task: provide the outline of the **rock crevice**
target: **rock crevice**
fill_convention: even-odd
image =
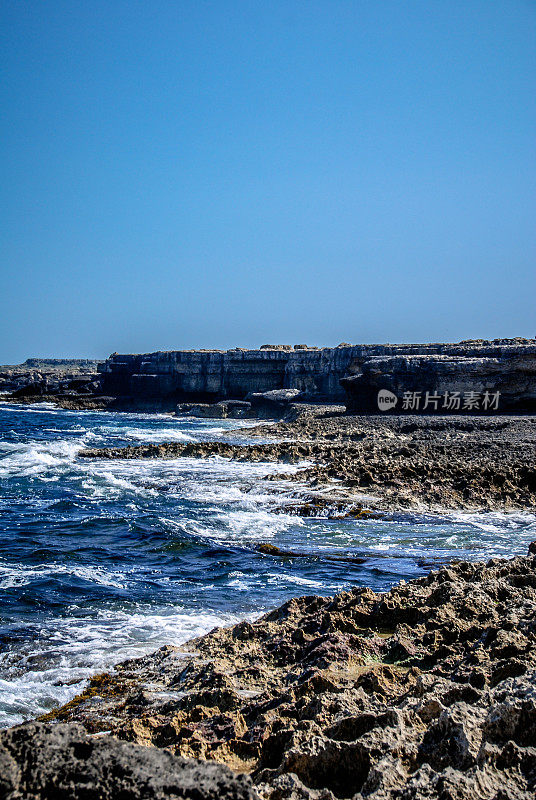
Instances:
[[[83,695],[47,716],[60,721],[81,723],[89,734],[111,731],[119,740],[160,748],[180,757],[197,757],[226,764],[239,773],[249,773],[259,795],[266,800],[333,800],[340,798],[390,800],[442,798],[529,800],[536,789],[536,545],[527,557],[481,563],[458,562],[381,594],[360,587],[331,598],[311,596],[293,599],[259,620],[213,631],[180,647],[165,647],[153,655],[119,664],[114,673],[96,677]]]

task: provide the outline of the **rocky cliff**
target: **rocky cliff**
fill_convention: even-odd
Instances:
[[[98,391],[100,387],[97,372],[99,361],[86,359],[48,359],[30,358],[21,364],[0,366],[0,393],[13,393],[17,396],[26,397],[38,397],[52,394],[65,393],[77,394],[82,393],[90,394]]]
[[[213,402],[226,399],[244,399],[248,394],[281,389],[300,389],[304,399],[331,402],[345,401],[351,411],[376,410],[377,390],[384,388],[400,396],[409,391],[437,393],[454,392],[501,392],[502,400],[500,410],[536,410],[536,340],[511,339],[490,341],[480,340],[454,344],[366,345],[341,345],[335,348],[311,348],[301,345],[293,349],[267,345],[259,350],[197,351],[173,351],[134,355],[114,354],[99,367],[102,378],[102,390],[105,394],[122,397],[153,398],[190,402]]]

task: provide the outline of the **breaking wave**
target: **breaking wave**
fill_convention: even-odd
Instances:
[[[241,427],[238,441],[247,441],[249,422],[200,420],[165,415],[64,411],[46,403],[29,407],[0,405],[0,590],[3,594],[0,621],[0,726],[13,724],[40,714],[75,696],[93,672],[110,668],[119,660],[144,654],[166,643],[178,644],[211,628],[263,613],[296,594],[331,594],[358,583],[383,591],[399,579],[415,577],[453,557],[482,558],[525,552],[528,543],[536,537],[536,516],[522,513],[389,514],[382,519],[302,519],[283,503],[304,490],[298,483],[263,479],[281,472],[281,464],[232,462],[225,458],[115,461],[78,459],[80,448],[207,439],[229,440],[231,429]],[[279,549],[274,556],[259,546],[269,542]],[[300,467],[285,465],[287,474]]]

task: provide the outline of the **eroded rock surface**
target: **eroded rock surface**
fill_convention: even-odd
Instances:
[[[13,393],[13,399],[38,399],[48,395],[62,393],[67,396],[72,396],[95,393],[98,389],[100,384],[100,378],[97,372],[100,361],[84,359],[45,359],[29,358],[23,364],[0,366],[0,393]]]
[[[276,436],[285,441],[242,446],[221,442],[176,443],[120,448],[87,449],[80,452],[79,456],[95,458],[161,458],[221,456],[248,461],[314,462],[289,477],[315,485],[328,485],[334,481],[342,481],[349,495],[367,495],[369,506],[387,509],[412,508],[525,509],[536,508],[536,417],[505,416],[481,418],[471,417],[423,417],[349,416],[328,412],[319,414],[307,413],[299,415],[295,421],[248,430],[248,435]]]
[[[439,798],[496,800],[533,798],[536,787],[536,544],[527,557],[478,563],[459,562],[381,594],[360,587],[332,598],[306,597],[292,600],[257,621],[245,621],[229,629],[218,629],[179,648],[169,646],[148,657],[120,663],[114,673],[97,676],[81,696],[48,716],[58,721],[80,721],[88,732],[110,731],[121,740],[160,748],[177,755],[218,761],[241,773],[248,772],[264,800],[300,800]]]
[[[214,763],[201,763],[176,757],[166,752],[125,743],[111,737],[95,738],[89,737],[82,726],[77,724],[57,725],[30,723],[0,733],[0,796],[6,800],[219,800],[253,800],[258,796],[247,778],[234,775],[229,769]]]
[[[104,393],[119,396],[164,398],[173,397],[176,402],[194,402],[209,403],[230,398],[244,400],[248,394],[284,390],[297,390],[309,399],[337,402],[347,399],[351,409],[357,411],[377,409],[375,399],[379,388],[396,387],[397,391],[411,390],[432,391],[438,388],[462,390],[500,389],[502,396],[500,410],[536,410],[536,341],[524,339],[491,340],[477,340],[453,344],[343,345],[333,348],[314,348],[266,345],[257,350],[234,349],[226,351],[174,351],[139,354],[113,354],[101,367]],[[342,387],[341,380],[346,378],[350,381]]]
[[[252,415],[281,417],[290,393],[296,398],[314,402],[344,403],[350,412],[376,412],[378,391],[386,388],[401,398],[394,411],[402,411],[402,395],[407,392],[434,393],[500,392],[499,412],[536,412],[536,341],[518,338],[467,341],[456,344],[415,344],[353,345],[344,343],[334,348],[265,345],[258,350],[236,348],[225,351],[212,350],[155,352],[142,354],[114,354],[96,366],[99,372],[83,384],[50,379],[41,374],[30,375],[29,368],[58,370],[63,361],[32,359],[19,367],[0,368],[0,391],[20,390],[29,403],[37,396],[67,408],[96,408],[133,411],[172,411],[178,403],[211,405],[213,414],[224,413],[214,404],[224,400],[244,400],[252,395]],[[279,399],[263,397],[267,394],[279,394]],[[88,397],[73,399],[77,392]]]
[[[509,348],[493,349],[481,347],[472,350],[437,354],[400,354],[370,358],[350,367],[349,374],[340,380],[346,392],[346,404],[349,411],[378,411],[377,399],[379,390],[385,389],[395,394],[399,399],[397,411],[402,410],[404,393],[422,393],[423,405],[426,394],[440,398],[456,393],[463,400],[465,392],[496,394],[499,410],[513,410],[536,411],[536,347]],[[463,406],[461,402],[452,406],[453,411],[459,411]],[[441,401],[434,402],[436,410]]]

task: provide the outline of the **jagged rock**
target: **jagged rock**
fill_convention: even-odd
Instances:
[[[63,374],[64,384],[70,368],[74,380],[83,372],[89,373],[97,367],[100,377],[96,384],[101,395],[123,399],[114,406],[144,411],[141,400],[158,409],[173,409],[179,401],[207,404],[230,399],[242,400],[250,393],[264,393],[275,390],[294,390],[302,393],[302,399],[326,402],[346,401],[349,411],[377,411],[377,392],[385,388],[401,398],[406,391],[436,394],[447,392],[501,392],[499,411],[533,411],[536,407],[536,341],[517,339],[478,340],[456,344],[402,345],[351,345],[344,343],[334,348],[314,348],[303,345],[264,345],[258,350],[235,349],[227,351],[174,351],[132,355],[113,353],[104,363],[88,362],[50,362],[30,360],[24,365],[0,368],[0,391],[16,391],[30,385],[22,399],[40,396],[48,399],[70,389],[52,376]],[[88,384],[77,391],[94,393],[96,389]],[[29,369],[34,362],[42,375],[37,379],[37,369]],[[95,383],[95,376],[88,376],[88,381]],[[393,410],[401,410],[401,400]]]
[[[536,786],[536,557],[531,552],[527,557],[481,563],[457,562],[381,594],[359,587],[330,599],[312,596],[293,599],[255,622],[244,622],[229,629],[217,629],[178,648],[166,647],[152,655],[122,663],[111,675],[97,676],[82,695],[48,717],[82,722],[88,731],[112,731],[120,739],[161,747],[178,755],[223,762],[239,772],[249,772],[262,800],[384,800],[487,799],[529,800]],[[499,655],[510,640],[516,645],[516,676],[496,677],[497,665],[506,663]],[[6,761],[1,776],[13,774],[13,767]]]
[[[246,401],[232,400],[227,400],[212,404],[204,404],[182,403],[177,405],[175,413],[179,416],[191,416],[201,418],[209,418],[218,419],[233,418],[238,419],[250,416],[251,407],[251,403]]]
[[[466,703],[458,703],[442,711],[437,720],[431,723],[421,743],[419,751],[419,759],[423,762],[427,762],[438,772],[449,765],[457,769],[466,770],[475,765],[480,747],[482,736],[483,710],[468,707]]]
[[[184,759],[156,749],[123,742],[111,737],[96,738],[87,735],[83,727],[77,724],[55,725],[40,723],[28,723],[0,733],[0,796],[6,800],[107,800],[194,800],[253,800],[258,796],[247,777],[233,775],[229,768],[213,763],[204,763]]]
[[[296,401],[303,393],[297,389],[276,389],[260,393],[251,393],[247,396],[249,400],[255,402],[270,402],[284,405]]]
[[[92,393],[100,387],[97,369],[100,362],[84,359],[28,359],[23,364],[0,366],[0,392],[12,393],[14,398],[32,398],[62,392],[71,392]]]
[[[303,397],[303,393],[297,389],[276,389],[265,392],[253,392],[246,395],[246,399],[250,402],[252,413],[259,418],[276,418],[280,417],[287,412],[291,404]]]
[[[536,425],[531,417],[500,417],[481,419],[470,417],[364,417],[334,416],[326,410],[318,414],[303,413],[291,422],[282,422],[272,428],[262,426],[248,431],[248,435],[276,436],[284,441],[249,445],[240,445],[222,442],[168,443],[132,447],[82,450],[79,456],[97,458],[149,458],[206,457],[215,455],[249,461],[314,462],[285,477],[317,484],[330,484],[334,478],[344,482],[338,497],[304,497],[304,502],[285,505],[281,510],[311,516],[342,517],[346,515],[362,518],[370,515],[371,509],[398,509],[416,506],[432,508],[527,509],[536,508]],[[518,637],[515,643],[511,637],[505,650],[499,638],[495,646],[501,650],[503,660],[515,658],[515,653],[524,647],[523,639]],[[280,413],[287,420],[292,414]],[[299,404],[290,404],[291,412]]]
[[[180,416],[188,416],[219,419],[231,418],[235,419],[246,418],[276,418],[286,411],[291,403],[300,397],[302,393],[298,390],[282,389],[261,393],[249,393],[246,400],[224,400],[211,404],[181,403],[177,404],[175,413]]]

